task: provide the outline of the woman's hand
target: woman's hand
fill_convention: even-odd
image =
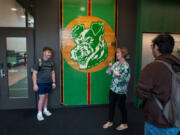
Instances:
[[[119,76],[121,79],[121,75],[119,74],[120,73],[115,70],[113,72],[113,73],[115,76]]]
[[[108,71],[110,72],[112,65],[113,65],[111,61],[109,64],[109,66],[107,70]]]
[[[109,64],[110,69],[111,68],[113,64],[112,63],[111,61]]]

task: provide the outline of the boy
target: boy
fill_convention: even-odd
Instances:
[[[53,62],[50,58],[51,58],[53,52],[51,48],[49,47],[44,47],[43,50],[43,57],[38,59],[34,66],[34,69],[32,77],[33,81],[33,90],[38,93],[39,97],[38,104],[38,110],[37,117],[38,121],[40,121],[44,120],[44,118],[42,114],[42,108],[44,108],[43,110],[43,114],[46,116],[50,116],[52,115],[50,111],[47,109],[48,101],[48,94],[51,90],[53,87],[53,89],[56,88],[55,79],[54,63]]]

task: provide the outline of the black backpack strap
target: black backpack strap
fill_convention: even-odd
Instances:
[[[39,66],[38,71],[40,71],[43,63],[42,58],[38,58],[38,68]]]
[[[40,57],[38,60],[39,67],[43,66],[42,65],[42,59]]]
[[[53,59],[48,60],[50,61],[51,66],[55,65],[54,64],[52,60]]]

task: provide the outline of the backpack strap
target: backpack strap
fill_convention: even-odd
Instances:
[[[52,67],[53,67],[54,64],[53,63],[52,59],[49,60]]]
[[[161,60],[156,60],[154,61],[159,62],[163,64],[170,70],[172,74],[175,74],[174,70],[173,70],[171,65],[168,63]]]
[[[163,64],[170,70],[172,74],[175,74],[174,70],[173,70],[171,65],[166,62],[159,60],[155,60],[155,61]],[[164,108],[160,101],[159,100],[156,96],[157,95],[152,94],[152,96],[155,101],[161,110],[165,109]]]
[[[40,58],[38,59],[39,67],[43,66],[42,65],[42,59]]]
[[[156,103],[162,111],[164,108],[162,104],[161,103],[153,93],[152,96],[154,99]]]
[[[38,71],[40,71],[41,70],[42,64],[43,63],[41,58],[38,58],[38,68],[39,66]]]

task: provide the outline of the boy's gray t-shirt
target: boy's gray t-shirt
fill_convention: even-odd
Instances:
[[[48,83],[52,82],[52,72],[54,69],[54,62],[50,59],[46,61],[41,58],[42,59],[38,59],[35,64],[33,68],[36,72],[37,70],[37,83]]]

